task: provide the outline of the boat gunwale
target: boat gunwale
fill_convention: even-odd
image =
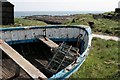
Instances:
[[[14,27],[4,28],[0,28],[0,31],[7,31],[20,30],[33,29],[40,29],[43,28],[41,29],[52,28],[79,28],[85,30],[85,28],[89,27],[88,26],[82,27],[84,25],[69,25],[71,26],[67,25],[49,25],[45,26],[28,26],[18,27]]]

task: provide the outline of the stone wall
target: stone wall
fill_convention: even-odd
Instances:
[[[0,19],[1,17],[0,22],[1,22],[0,25],[5,25],[14,24],[14,5],[9,2],[0,2],[0,9],[1,7],[0,14]]]
[[[116,13],[120,13],[120,8],[116,8],[115,11]]]

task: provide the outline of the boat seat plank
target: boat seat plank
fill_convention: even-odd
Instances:
[[[2,66],[1,64],[2,69],[1,72],[2,70],[2,78],[3,80],[7,80],[10,79],[11,80],[12,77],[15,76],[15,72],[16,66],[15,62],[11,59],[2,59]],[[20,69],[20,75],[19,76],[14,79],[16,79],[23,78],[28,79],[32,78],[22,69]],[[10,66],[12,67],[9,67]]]
[[[60,46],[48,38],[46,37],[37,37],[37,38],[48,46],[52,48],[53,48]]]
[[[14,61],[24,70],[34,79],[39,79],[37,78],[43,79],[47,79],[47,77],[35,67],[28,61],[16,51],[4,41],[2,40],[0,40],[0,47],[10,58]]]

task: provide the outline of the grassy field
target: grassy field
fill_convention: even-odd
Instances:
[[[93,32],[99,34],[105,34],[109,35],[107,34],[111,35],[120,36],[120,20],[106,19],[100,18],[102,19],[95,19],[94,20],[93,15],[89,14],[79,14],[75,16],[74,19],[75,20],[67,21],[63,24],[70,25],[88,25],[88,22],[92,21],[93,23],[94,21],[94,27],[92,29]]]
[[[13,27],[26,26],[36,26],[47,25],[45,22],[33,20],[28,20],[20,18],[16,18],[14,19],[15,23],[14,25],[6,25],[0,26],[0,27],[4,28],[5,27]]]
[[[95,79],[98,78],[102,78],[104,80],[111,78],[113,80],[118,80],[118,76],[120,79],[120,71],[118,67],[119,65],[120,67],[120,62],[118,61],[118,57],[120,56],[118,56],[120,52],[118,52],[118,47],[119,49],[118,43],[120,42],[116,42],[111,40],[108,41],[97,38],[94,38],[92,42],[92,45],[90,53],[87,58],[86,60],[78,71],[72,75],[69,79],[70,80],[76,79],[80,80],[78,79],[82,78],[80,79],[85,78],[89,78],[97,80]]]

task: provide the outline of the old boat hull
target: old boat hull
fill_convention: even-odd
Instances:
[[[10,45],[25,43],[31,43],[38,42],[38,39],[37,41],[36,36],[41,35],[43,35],[52,40],[56,42],[77,42],[79,41],[80,43],[80,48],[79,46],[80,50],[80,55],[77,59],[75,63],[72,63],[65,68],[54,74],[50,77],[49,76],[49,80],[54,79],[52,78],[57,78],[62,79],[67,78],[71,75],[76,71],[77,71],[82,64],[85,60],[87,56],[89,53],[89,49],[91,45],[92,35],[91,30],[89,26],[79,25],[75,25],[77,26],[48,26],[32,27],[34,26],[30,27],[26,27],[10,28],[1,28],[0,31],[1,36],[0,39],[4,40],[4,41]],[[80,37],[80,39],[78,39],[79,35]],[[81,35],[82,35],[81,37],[80,35]]]

